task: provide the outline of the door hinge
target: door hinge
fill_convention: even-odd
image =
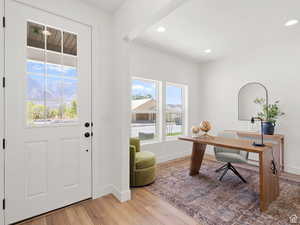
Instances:
[[[6,26],[6,17],[3,17],[2,21],[3,25],[3,28],[7,27]]]
[[[7,209],[6,208],[6,201],[7,200],[3,199],[3,210]]]
[[[3,137],[3,144],[2,142],[3,146],[2,145],[3,149],[3,151],[6,147],[6,141]]]
[[[2,81],[2,85],[4,89],[6,86],[6,81],[5,77],[3,77]]]

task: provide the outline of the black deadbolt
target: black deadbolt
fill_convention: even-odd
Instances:
[[[87,121],[85,124],[85,128],[86,126],[88,128],[90,125],[89,121],[88,123]]]
[[[83,135],[87,138],[90,137],[90,133],[88,132],[87,132]]]

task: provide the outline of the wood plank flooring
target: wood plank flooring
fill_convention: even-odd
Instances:
[[[89,200],[75,204],[71,206],[51,212],[46,214],[26,221],[16,225],[195,225],[199,224],[193,219],[163,200],[152,194],[144,188],[132,189],[132,200],[121,204],[112,194],[95,200]],[[191,157],[186,157],[167,162],[168,164],[185,163],[189,163]],[[300,181],[300,176],[284,173],[280,176],[283,178]],[[254,166],[244,165],[239,166],[254,170],[258,170],[258,168]],[[205,155],[204,160],[215,160],[213,156]]]
[[[155,196],[144,188],[132,189],[132,200],[121,204],[113,195],[108,195],[95,200],[89,200],[61,209],[49,213],[26,221],[18,224],[19,225],[198,225],[198,223],[190,217],[172,206],[170,204]]]

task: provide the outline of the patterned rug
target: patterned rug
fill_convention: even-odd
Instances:
[[[175,162],[170,161],[159,165],[157,179],[154,183],[146,188],[151,192],[160,197],[197,220],[202,225],[285,225],[290,224],[290,217],[296,214],[299,218],[296,224],[300,224],[300,183],[284,179],[280,179],[280,197],[272,204],[266,212],[261,213],[259,208],[258,183],[259,179],[257,171],[241,168],[237,168],[241,175],[247,180],[247,184],[242,183],[230,170],[220,183],[218,179],[221,174],[215,173],[215,169],[219,168],[222,164],[214,161],[204,160],[199,175],[193,177],[189,176],[189,160],[183,159]]]

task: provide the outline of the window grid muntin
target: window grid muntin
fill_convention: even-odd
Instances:
[[[77,81],[75,89],[76,96],[74,99],[76,102],[77,107],[76,110],[76,119],[74,120],[70,119],[66,120],[62,117],[58,118],[62,121],[55,121],[55,123],[74,122],[78,121],[78,117],[79,113],[78,108],[78,83],[79,79],[78,72],[78,54],[77,34],[57,28],[50,26],[44,25],[36,22],[28,21],[27,26],[31,23],[38,25],[44,28],[43,32],[49,27],[60,31],[61,35],[60,42],[61,40],[61,51],[59,52],[47,49],[47,35],[44,34],[44,49],[28,45],[28,27],[27,30],[27,45],[26,43],[27,51],[27,62],[29,61],[41,63],[44,65],[44,74],[40,73],[30,72],[26,69],[26,76],[32,75],[33,76],[44,76],[44,88],[43,92],[44,98],[43,102],[44,110],[43,116],[44,124],[48,125],[49,123],[47,116],[47,102],[54,102],[52,101],[47,101],[46,93],[48,88],[47,83],[47,77],[57,78],[61,78],[61,85],[60,90],[62,94],[59,103],[61,107],[63,104],[67,104],[69,102],[64,102],[64,89],[63,85],[65,80],[68,81],[68,80]],[[76,36],[76,55],[69,54],[64,52],[63,33],[68,32],[68,33]],[[74,79],[68,76],[63,76],[62,71],[60,75],[49,75],[47,70],[49,65],[58,65],[62,67],[64,72],[63,68],[75,68],[75,73],[76,75]],[[35,60],[28,58],[28,49],[32,49],[43,52],[44,61]],[[58,54],[60,58],[60,64],[50,63],[48,61],[48,54]],[[64,65],[64,60],[63,62],[65,56],[75,58],[76,68],[68,65]],[[26,95],[26,103],[28,104],[29,100],[27,94],[28,94],[28,86],[27,84]],[[34,121],[28,121],[27,119],[27,125],[34,125]],[[28,118],[28,110],[26,105],[26,110],[27,114],[26,118]]]
[[[167,136],[166,133],[166,114],[168,111],[166,108],[166,89],[167,85],[169,85],[177,87],[181,89],[181,118],[182,122],[181,127],[181,131],[182,135],[186,135],[187,131],[187,120],[188,122],[187,114],[188,116],[187,109],[187,95],[188,87],[186,84],[182,84],[162,81],[154,80],[138,77],[132,77],[132,81],[135,80],[147,81],[156,82],[158,87],[156,91],[157,95],[157,101],[158,107],[156,108],[157,112],[156,112],[158,116],[156,122],[159,125],[156,125],[156,131],[157,135],[159,135],[157,139],[149,141],[149,143],[159,141],[172,140],[177,139],[177,136]],[[148,143],[148,141],[144,141],[143,143]],[[131,123],[131,127],[132,129],[132,125]]]

